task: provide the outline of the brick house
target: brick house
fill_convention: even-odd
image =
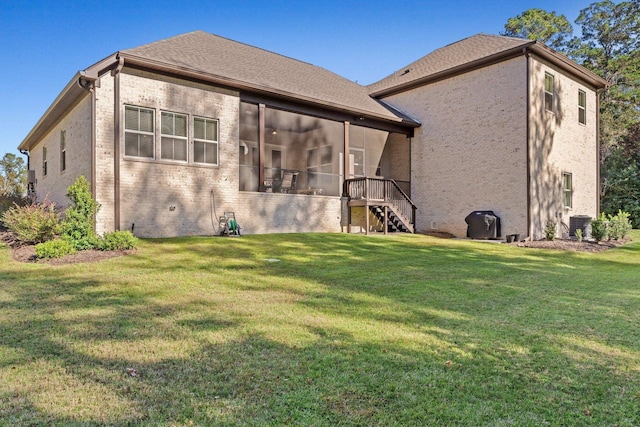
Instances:
[[[497,36],[478,35],[439,49],[367,88],[316,66],[210,34],[198,31],[115,53],[75,75],[18,148],[29,155],[30,186],[37,195],[64,205],[66,189],[80,174],[88,178],[101,208],[97,216],[97,232],[131,228],[137,236],[150,237],[217,234],[220,214],[234,211],[245,233],[395,230],[424,232],[434,230],[465,236],[465,215],[474,210],[492,210],[501,217],[503,232],[539,238],[548,218],[566,222],[570,216],[598,214],[598,91],[606,85],[602,79],[538,42]]]

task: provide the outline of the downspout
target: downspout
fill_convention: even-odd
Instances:
[[[23,155],[27,157],[27,176],[29,175],[30,165],[30,158],[29,151],[27,150],[22,150],[22,149],[18,151]],[[28,180],[27,183],[27,197],[31,197],[31,184]]]
[[[96,188],[96,103],[95,82],[96,80],[84,76],[79,78],[78,82],[79,86],[90,93],[91,97],[91,109],[90,113],[91,117],[90,119],[91,125],[91,151],[90,174],[90,190],[94,200],[97,199]],[[94,233],[95,231],[96,223],[94,220]]]
[[[26,156],[27,158],[27,170],[31,169],[30,168],[30,160],[29,151],[27,150],[19,150],[21,154]]]
[[[530,129],[531,111],[530,100],[531,102],[530,91],[531,80],[530,71],[530,59],[527,47],[523,47],[523,51],[526,61],[526,154],[526,163],[527,175],[526,179],[527,191],[527,235],[530,240],[532,237],[532,214],[531,181],[531,170]]]
[[[596,157],[597,161],[596,166],[596,181],[597,185],[596,198],[596,218],[600,217],[600,208],[602,191],[601,174],[601,163],[600,140],[600,98],[601,94],[607,87],[596,90]]]
[[[121,133],[120,106],[120,72],[124,65],[124,59],[118,55],[118,65],[111,72],[111,74],[114,78],[114,108],[113,112],[114,116],[114,231],[120,231],[120,160],[121,148],[120,137]]]

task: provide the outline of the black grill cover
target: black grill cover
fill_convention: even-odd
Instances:
[[[467,237],[474,239],[497,239],[501,236],[500,223],[500,218],[492,211],[474,211],[465,218],[465,222],[468,224],[467,233]]]

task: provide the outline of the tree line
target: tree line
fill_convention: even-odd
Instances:
[[[508,19],[502,35],[540,41],[597,74],[607,82],[607,87],[601,95],[600,112],[601,211],[614,216],[619,209],[630,213],[632,222],[636,228],[640,226],[640,13],[640,0],[634,0],[615,3],[609,0],[593,3],[581,10],[575,22],[579,29],[580,36],[575,35],[574,28],[565,16],[536,8],[530,9],[515,17]]]

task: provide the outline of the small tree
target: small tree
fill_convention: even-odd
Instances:
[[[26,167],[22,158],[10,153],[6,153],[0,160],[0,212],[4,212],[15,204],[21,205],[25,202],[25,198],[27,186],[27,176]]]
[[[545,226],[544,231],[546,240],[547,240],[551,241],[555,239],[557,229],[557,225],[555,221],[551,220],[548,220]]]
[[[598,218],[594,218],[591,220],[592,236],[597,242],[599,242],[607,238],[608,234],[608,220],[603,212]]]
[[[90,191],[90,184],[84,176],[80,176],[76,180],[68,189],[67,197],[71,200],[71,204],[65,212],[65,216],[62,225],[62,237],[71,243],[78,250],[84,250],[94,248],[97,240],[94,229],[95,221],[95,215],[98,211],[100,205],[94,200]]]

